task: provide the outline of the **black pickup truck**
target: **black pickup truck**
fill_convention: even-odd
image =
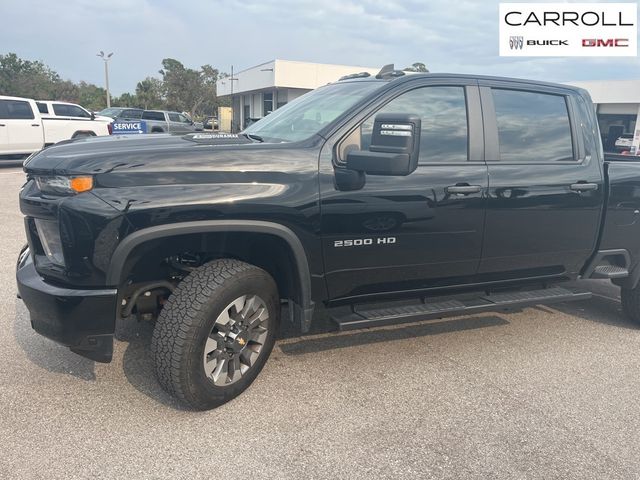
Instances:
[[[24,162],[27,181],[19,195],[29,244],[19,255],[16,281],[36,331],[95,361],[111,361],[116,320],[135,319],[156,322],[151,344],[158,378],[163,387],[196,409],[214,408],[241,393],[255,379],[271,352],[282,312],[305,333],[310,329],[315,306],[322,304],[340,329],[352,329],[519,306],[587,298],[589,294],[561,283],[581,278],[610,279],[622,288],[623,309],[633,319],[640,322],[640,165],[632,161],[609,161],[604,158],[594,109],[586,91],[569,86],[513,79],[445,74],[405,74],[386,67],[377,75],[355,74],[318,89],[282,107],[239,134],[190,134],[83,139],[47,148]]]

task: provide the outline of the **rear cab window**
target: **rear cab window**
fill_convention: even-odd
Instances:
[[[49,114],[49,112],[47,104],[42,102],[36,102],[36,104],[40,113],[43,114]]]
[[[498,134],[499,160],[506,162],[546,162],[573,161],[575,157],[567,99],[565,95],[493,87],[491,90],[495,111]]]

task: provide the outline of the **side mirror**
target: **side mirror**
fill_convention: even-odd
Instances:
[[[346,157],[346,165],[348,169],[367,173],[373,175],[407,176],[417,168],[420,144],[421,118],[414,114],[398,114],[384,113],[375,117],[370,147],[368,151],[358,150],[349,152]]]
[[[94,112],[90,112],[90,116],[91,120],[95,120],[96,116]]]

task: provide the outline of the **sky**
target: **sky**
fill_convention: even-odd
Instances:
[[[425,63],[430,71],[513,76],[562,82],[566,81],[640,78],[640,58],[502,58],[498,56],[498,1],[462,0],[241,0],[0,0],[0,55],[12,52],[25,59],[41,60],[66,79],[104,84],[103,61],[95,55],[99,51],[114,52],[109,68],[111,92],[116,95],[134,91],[137,82],[148,76],[157,76],[163,58],[175,58],[193,69],[208,63],[223,72],[229,72],[232,64],[237,71],[277,58],[281,59],[372,67],[393,63],[400,68],[419,62]]]

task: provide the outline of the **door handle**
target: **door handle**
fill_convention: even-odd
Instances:
[[[0,124],[0,127],[4,127],[7,125],[4,124]]]
[[[38,127],[41,125],[39,124],[31,124],[32,127]]]
[[[570,185],[570,189],[573,191],[581,192],[586,191],[590,191],[597,190],[598,188],[598,184],[594,183],[582,183],[578,182]]]
[[[446,192],[452,194],[461,194],[465,195],[473,193],[480,193],[483,188],[479,185],[458,184],[460,185],[449,186],[445,188]]]

